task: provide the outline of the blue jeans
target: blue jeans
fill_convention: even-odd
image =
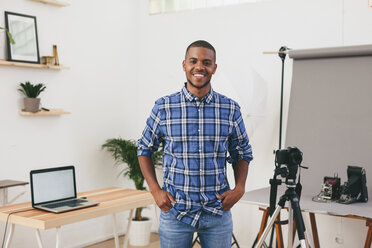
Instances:
[[[230,248],[232,241],[232,234],[233,226],[231,212],[229,211],[224,212],[222,216],[209,214],[204,212],[201,215],[197,225],[193,227],[178,220],[176,218],[172,213],[161,211],[160,220],[159,232],[161,248],[191,248],[194,232],[198,232],[202,248]]]

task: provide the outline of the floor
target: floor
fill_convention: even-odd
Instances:
[[[111,248],[115,247],[115,244],[114,239],[110,239],[108,240],[85,247],[87,248]],[[157,233],[151,233],[150,240],[150,244],[147,246],[140,246],[143,248],[160,248],[160,242],[159,237]],[[124,235],[123,235],[119,237],[120,248],[121,247],[122,247],[124,239]],[[139,246],[130,246],[130,245],[127,247],[132,248],[139,248]]]
[[[111,248],[115,247],[115,244],[114,239],[110,239],[108,240],[85,247],[87,248]],[[147,246],[141,246],[141,248],[156,248],[160,248],[160,242],[158,233],[151,233],[150,242],[151,243]],[[120,247],[122,247],[124,239],[124,235],[122,236],[120,236],[119,239]],[[132,248],[140,248],[139,246],[130,246],[130,245],[127,247]],[[196,244],[195,244],[193,248],[200,248],[200,245]]]

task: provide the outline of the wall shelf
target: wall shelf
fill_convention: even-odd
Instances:
[[[64,2],[55,0],[30,0],[33,1],[42,3],[56,6],[60,7],[64,7],[69,6],[69,3]]]
[[[52,65],[38,64],[28,63],[18,62],[8,61],[1,59],[0,60],[0,66],[11,66],[22,67],[33,68],[50,69],[55,70],[68,69],[70,68],[65,66],[59,65]]]
[[[22,116],[57,116],[65,114],[72,114],[69,112],[65,111],[62,109],[51,109],[48,111],[42,110],[38,112],[34,113],[30,112],[27,112],[23,110],[20,110],[19,113]]]

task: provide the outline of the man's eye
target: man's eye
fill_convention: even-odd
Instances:
[[[197,61],[193,60],[189,62],[192,64],[195,64],[196,62]]]
[[[212,64],[208,61],[207,61],[203,63],[205,66],[208,66]]]

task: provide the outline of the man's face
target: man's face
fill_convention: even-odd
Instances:
[[[189,85],[194,88],[201,89],[209,85],[211,79],[216,70],[217,66],[215,63],[215,55],[213,51],[207,48],[201,47],[191,47],[188,51],[185,59],[183,62],[183,68],[186,73],[186,77]]]

